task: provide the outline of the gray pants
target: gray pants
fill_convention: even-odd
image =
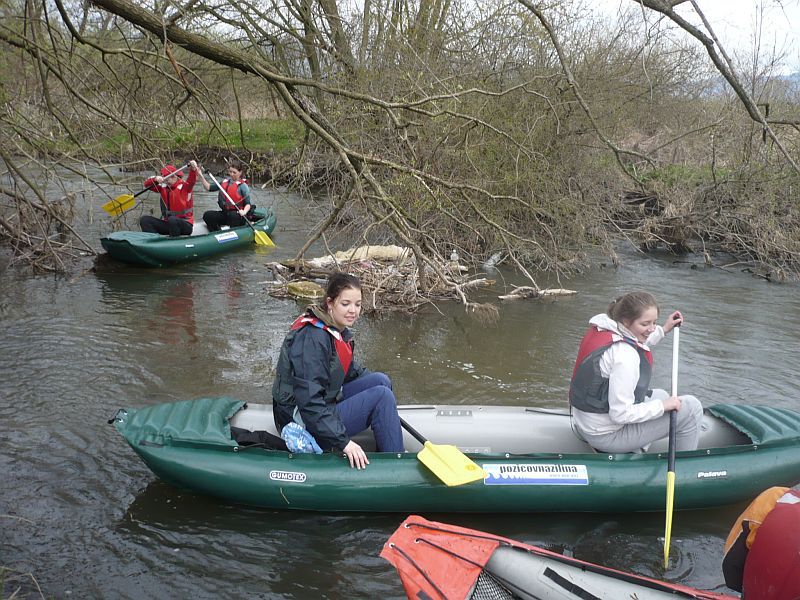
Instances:
[[[641,423],[627,424],[617,431],[607,434],[593,435],[581,430],[581,436],[594,448],[602,452],[617,453],[636,452],[657,440],[668,437],[669,429],[670,413],[666,412],[661,417]],[[676,451],[697,449],[702,421],[703,411],[701,403],[696,397],[689,395],[681,395],[681,408],[677,412],[677,422]],[[670,396],[665,390],[654,389],[649,400],[662,400]]]

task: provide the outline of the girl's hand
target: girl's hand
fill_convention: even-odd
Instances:
[[[191,160],[189,163],[190,168],[195,171],[198,171],[198,165],[196,161],[195,160]]]
[[[366,454],[360,446],[351,440],[350,440],[343,450],[343,452],[347,457],[350,463],[351,468],[364,469],[369,462],[367,458]]]
[[[669,411],[675,410],[676,411],[680,410],[681,404],[681,399],[677,396],[672,396],[662,401],[664,408],[665,413]]]
[[[675,311],[668,316],[663,326],[664,334],[669,333],[674,327],[679,325],[683,323],[684,319],[683,314],[679,311]]]

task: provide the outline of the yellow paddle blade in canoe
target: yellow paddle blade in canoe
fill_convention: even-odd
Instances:
[[[254,229],[255,241],[257,245],[267,246],[269,247],[273,247],[276,245],[274,243],[266,232]]]
[[[102,208],[108,213],[113,216],[119,216],[134,207],[134,195],[130,194],[124,194],[102,205]]]
[[[427,467],[444,483],[448,486],[457,486],[483,479],[488,475],[485,471],[465,455],[456,447],[452,445],[440,445],[426,441],[423,448],[417,455],[418,459]]]

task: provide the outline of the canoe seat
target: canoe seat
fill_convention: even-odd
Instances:
[[[469,454],[488,454],[500,452],[514,454],[543,453],[553,452],[568,454],[601,454],[578,436],[570,426],[568,413],[562,411],[529,407],[477,407],[473,406],[443,407],[428,405],[401,405],[397,408],[407,421],[435,444],[452,444]],[[698,448],[712,448],[750,444],[754,441],[733,424],[715,416],[722,408],[705,411]],[[230,420],[230,425],[253,431],[266,431],[278,436],[273,420],[271,404],[248,403],[246,409],[238,411]],[[368,453],[376,450],[374,436],[370,428],[352,438]],[[410,452],[417,452],[422,446],[405,430],[403,436],[404,448]],[[649,454],[666,452],[669,440],[663,439],[652,443],[645,452]],[[796,426],[782,413],[778,415],[788,423],[774,419],[773,428],[789,429]],[[743,422],[745,418],[729,410],[728,420]],[[759,431],[762,438],[767,435]]]

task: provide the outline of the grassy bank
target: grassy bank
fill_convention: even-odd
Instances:
[[[164,155],[190,153],[199,149],[218,149],[221,153],[225,153],[288,154],[297,149],[302,142],[303,130],[295,119],[271,119],[261,118],[242,120],[222,120],[217,123],[206,121],[197,121],[191,124],[178,126],[168,125],[155,129],[147,136],[148,142],[159,149]],[[106,156],[129,157],[139,152],[141,143],[134,139],[121,127],[116,132],[101,141],[99,151]]]

